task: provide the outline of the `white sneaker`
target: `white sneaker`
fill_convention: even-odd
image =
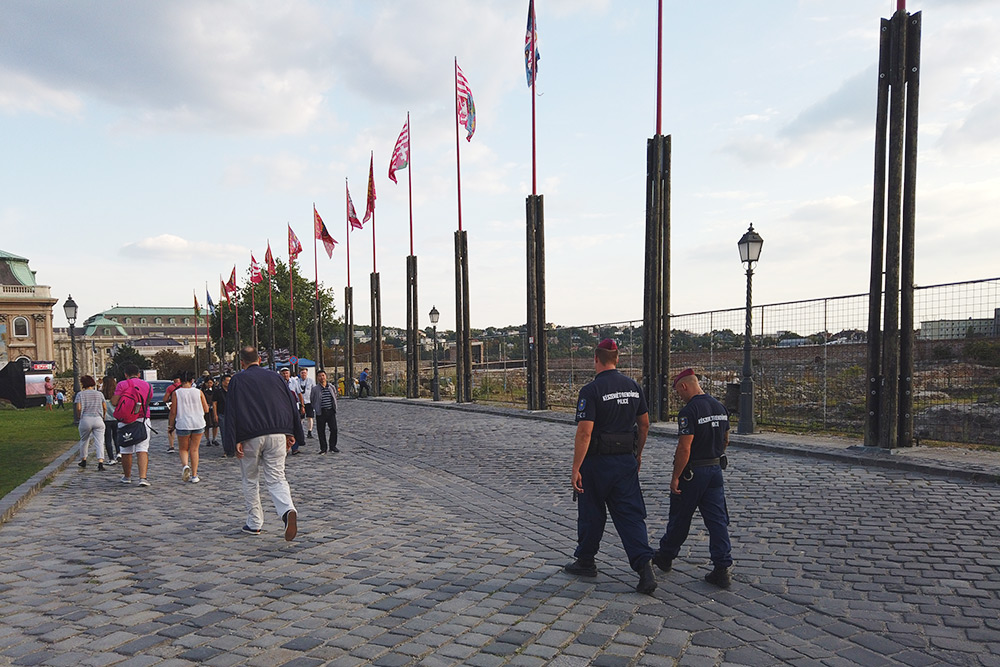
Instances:
[[[190,482],[193,483],[198,483],[200,482],[200,478],[198,476],[194,476],[190,478]]]
[[[191,469],[189,465],[185,465],[182,470],[182,477],[183,481],[189,481],[191,478]]]
[[[141,478],[137,485],[140,487],[149,487],[150,483],[145,478]]]
[[[131,482],[131,478],[123,475],[120,479],[120,482],[126,484],[130,484]]]

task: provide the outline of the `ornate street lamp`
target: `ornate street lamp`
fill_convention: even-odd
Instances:
[[[433,354],[433,377],[432,388],[434,401],[440,401],[439,379],[438,356],[438,340],[436,327],[440,314],[436,307],[432,306],[429,316],[431,322],[433,326],[433,337],[434,341]]]
[[[763,241],[762,237],[755,232],[751,223],[748,230],[741,238],[738,243],[741,261],[746,267],[747,284],[746,293],[746,315],[744,345],[744,353],[737,432],[741,434],[752,434],[755,430],[753,384],[751,358],[752,318],[752,283],[753,267],[758,260],[761,252]]]
[[[81,391],[79,375],[77,351],[75,343],[75,323],[77,318],[78,308],[76,303],[70,295],[64,303],[64,313],[68,321],[71,344],[74,385],[74,398]],[[79,419],[74,408],[74,423],[79,423]]]

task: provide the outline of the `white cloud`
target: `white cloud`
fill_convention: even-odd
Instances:
[[[222,263],[231,262],[233,257],[245,257],[249,252],[246,247],[233,244],[192,241],[170,234],[163,234],[153,237],[148,237],[121,247],[118,254],[131,259],[148,259],[166,262],[179,261],[186,263],[202,260],[210,260]]]

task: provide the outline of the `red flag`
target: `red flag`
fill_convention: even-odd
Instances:
[[[288,227],[288,252],[290,261],[294,261],[302,251],[302,246],[289,224]]]
[[[356,211],[348,189],[347,192],[348,214],[348,221],[350,224],[352,229],[363,229],[363,224],[358,219]]]
[[[229,282],[224,285],[227,292],[227,300],[228,298],[228,294],[236,292],[238,288],[237,289],[236,269],[234,265],[234,267]]]
[[[222,300],[224,297],[229,307],[230,303],[229,292],[226,283],[222,281],[221,276],[220,277],[220,305]]]
[[[366,211],[361,223],[363,224],[369,221],[374,215],[376,197],[373,168],[373,151],[370,158],[370,168],[367,197]]]
[[[267,250],[265,256],[265,262],[267,266],[267,270],[269,275],[273,276],[276,272],[276,266],[269,243],[268,243]]]
[[[403,127],[395,145],[390,162],[388,176],[396,184],[395,172],[400,169],[404,169],[408,167],[409,159],[409,140],[408,119]]]
[[[329,258],[332,258],[333,251],[337,243],[329,233],[314,204],[314,217],[315,235],[316,239],[321,240],[327,253]]]
[[[457,111],[460,124],[464,125],[468,132],[466,140],[470,142],[476,128],[476,116],[475,107],[472,94],[468,82],[456,60],[456,76]]]
[[[260,284],[263,280],[262,275],[262,271],[260,265],[256,261],[254,257],[251,252],[251,259],[250,270],[251,274],[250,279],[252,284]]]
[[[194,298],[194,310],[196,318],[200,316],[200,307],[197,298],[196,294],[193,294]]]

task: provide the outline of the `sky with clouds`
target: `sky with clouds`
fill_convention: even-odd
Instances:
[[[344,181],[363,212],[370,154],[374,154],[377,193],[375,237],[385,325],[405,325],[405,258],[409,251],[407,179],[412,174],[414,242],[422,313],[436,305],[444,328],[454,327],[454,232],[457,227],[453,61],[457,57],[476,99],[477,132],[461,144],[462,218],[469,242],[471,323],[475,328],[525,322],[525,198],[531,190],[530,94],[523,69],[527,0],[287,0],[169,0],[137,3],[120,0],[6,0],[0,30],[0,127],[5,140],[0,175],[0,249],[29,258],[38,278],[61,302],[71,292],[84,317],[116,305],[186,306],[194,289],[203,303],[206,283],[217,301],[219,276],[246,270],[251,252],[262,261],[268,240],[277,256],[286,257],[286,225],[290,223],[306,247],[298,267],[309,278],[314,274],[311,231],[314,202],[338,243],[332,261],[319,248],[319,280],[336,291],[338,313],[347,277]],[[663,132],[672,136],[672,305],[674,314],[742,306],[746,281],[735,244],[751,222],[766,242],[754,279],[755,304],[866,292],[869,278],[878,23],[896,9],[891,0],[769,0],[769,2],[664,2]],[[646,140],[655,133],[656,0],[536,0],[541,57],[536,97],[538,190],[545,198],[548,321],[564,325],[642,319]],[[923,285],[995,276],[1000,228],[1000,5],[994,0],[910,0],[906,9],[923,14],[917,209],[916,282]],[[368,323],[368,274],[373,270],[372,229],[350,235],[356,323]],[[386,176],[390,153],[409,111],[413,162],[394,185]]]

